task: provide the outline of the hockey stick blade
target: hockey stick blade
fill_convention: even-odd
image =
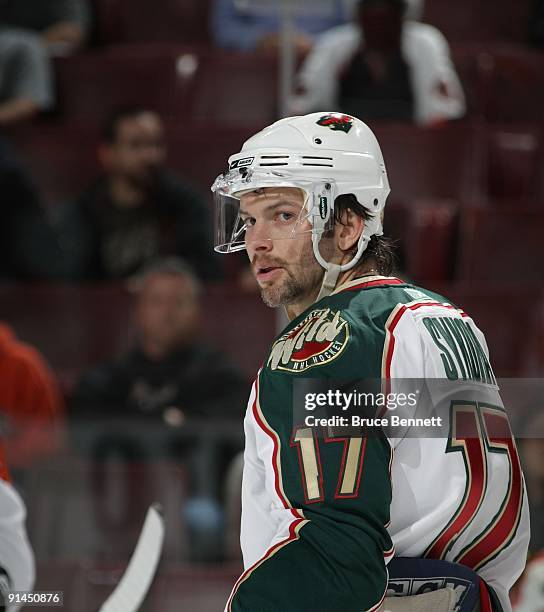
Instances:
[[[137,612],[146,596],[154,576],[161,555],[165,532],[164,521],[158,504],[152,504],[148,510],[143,527],[134,551],[126,569],[119,583],[114,590],[100,608],[98,612]]]

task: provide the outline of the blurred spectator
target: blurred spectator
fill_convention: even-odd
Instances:
[[[85,0],[0,0],[0,127],[16,123],[32,117],[37,112],[48,109],[53,105],[54,97],[52,78],[52,71],[48,55],[52,53],[68,53],[80,47],[85,39],[89,23],[89,11]]]
[[[432,26],[403,18],[406,7],[405,0],[361,0],[358,5],[355,23],[340,26],[322,35],[305,61],[299,76],[299,94],[293,98],[291,111],[297,115],[314,111],[335,109],[357,116],[365,120],[407,120],[426,125],[460,117],[465,113],[464,94],[450,57],[448,44],[442,34]]]
[[[27,467],[32,463],[54,453],[60,449],[62,441],[62,426],[64,418],[64,405],[59,389],[53,375],[42,357],[36,349],[18,340],[10,327],[4,323],[0,323],[0,410],[3,416],[3,429],[8,465],[15,470]]]
[[[37,35],[29,31],[10,29],[0,26],[0,128],[28,119],[41,110],[45,110],[51,107],[53,103],[53,90],[51,68],[46,49]]]
[[[418,21],[422,19],[424,11],[425,5],[425,0],[407,0],[407,4],[405,16],[407,20],[408,19]]]
[[[185,258],[203,279],[218,278],[221,269],[212,247],[212,226],[208,207],[203,197],[165,168],[166,151],[163,122],[157,113],[144,108],[131,107],[116,109],[107,120],[98,153],[104,172],[88,190],[59,214],[59,230],[67,240],[60,240],[69,246],[65,259],[67,266],[66,275],[76,279],[86,278],[103,279],[125,277],[138,271],[142,266],[157,256],[176,254]]]
[[[89,16],[90,12],[87,0],[0,0],[0,22],[3,27],[21,30],[31,30],[39,35],[43,43],[54,51],[68,52],[80,47],[85,40],[89,27]]]
[[[166,452],[187,466],[189,495],[184,514],[189,534],[190,558],[195,561],[215,561],[221,557],[223,545],[222,513],[216,489],[227,463],[240,448],[240,443],[217,440],[212,449],[207,442],[199,438],[199,433],[175,437],[176,430],[189,420],[213,420],[218,429],[229,420],[240,429],[249,390],[247,382],[226,357],[202,342],[199,327],[200,309],[200,284],[190,269],[181,259],[167,258],[150,264],[134,282],[135,300],[133,319],[136,339],[134,347],[116,360],[99,365],[83,376],[75,392],[72,405],[74,413],[90,414],[94,417],[142,417],[170,426],[173,435]],[[138,449],[123,440],[105,441],[119,450],[119,454],[133,453],[145,455],[147,449]]]
[[[406,5],[405,18],[412,20],[421,21],[425,10],[425,0],[406,0]],[[344,0],[346,7],[346,13],[350,20],[354,18],[358,9],[359,0]]]
[[[45,274],[52,257],[58,258],[55,248],[54,236],[47,223],[38,192],[24,168],[15,157],[13,152],[6,141],[0,136],[0,197],[2,218],[0,225],[0,278],[16,278],[38,276]]]
[[[224,488],[225,524],[225,552],[227,560],[238,561],[242,561],[242,554],[240,544],[241,499],[242,491],[243,465],[244,463],[243,451],[234,456],[229,466],[224,480],[225,484]]]
[[[34,585],[36,572],[34,555],[29,542],[25,526],[26,514],[26,508],[23,500],[16,489],[11,483],[4,459],[4,449],[0,446],[0,506],[2,510],[0,517],[0,610],[10,612],[17,612],[19,607],[8,606],[6,601],[7,591],[23,590],[30,591]]]
[[[518,444],[527,488],[529,502],[531,525],[531,533],[530,550],[534,552],[544,548],[544,410],[531,410],[520,426],[520,430],[524,437],[518,440]]]
[[[181,425],[187,417],[242,418],[247,397],[247,385],[243,377],[229,362],[226,357],[202,343],[198,326],[200,311],[200,285],[188,266],[176,258],[169,258],[150,264],[135,283],[135,300],[134,321],[136,340],[134,348],[113,362],[100,365],[83,376],[75,393],[74,408],[101,411],[105,415],[145,415],[157,417],[172,425]]]
[[[214,42],[219,47],[248,51],[259,50],[277,51],[280,44],[280,20],[272,15],[260,14],[253,9],[250,0],[215,0],[212,10],[211,19],[211,29]],[[342,0],[333,0],[330,14],[316,15],[309,14],[295,18],[296,33],[295,38],[295,46],[298,52],[303,54],[309,51],[313,44],[315,35],[319,34],[335,26],[345,23],[349,17],[349,4]]]

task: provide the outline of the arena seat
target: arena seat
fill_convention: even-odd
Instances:
[[[481,8],[482,0],[476,0],[472,5],[473,8],[469,9],[466,2],[459,1],[454,3],[449,2],[446,0],[436,0],[433,2],[425,2],[425,6],[422,21],[430,24],[438,28],[449,41],[477,41],[481,39],[482,35],[482,29],[478,17]],[[473,19],[467,19],[467,10],[469,10]]]
[[[501,40],[525,42],[530,5],[527,0],[516,2],[509,0],[461,0],[457,2],[451,2],[447,0],[433,0],[425,3],[425,8],[422,20],[439,28],[449,41],[460,41],[487,42]]]
[[[25,497],[28,512],[27,529],[36,555],[40,560],[50,559],[70,561],[85,559],[100,561],[127,562],[133,552],[149,505],[158,501],[161,505],[165,519],[166,533],[163,559],[178,562],[185,558],[187,545],[183,519],[183,510],[185,485],[183,471],[179,465],[162,461],[143,463],[108,462],[104,464],[80,461],[71,456],[46,465],[32,467],[25,475]]]
[[[229,156],[239,151],[244,141],[265,125],[263,124],[249,125],[237,127],[201,125],[172,120],[168,122],[166,131],[169,148],[169,165],[183,176],[200,188],[211,198],[210,187],[217,176],[226,170]]]
[[[393,197],[405,200],[420,198],[448,198],[464,200],[472,196],[474,181],[474,152],[473,131],[469,122],[447,124],[435,129],[422,129],[416,126],[401,124],[371,124],[380,144],[385,160]]]
[[[190,112],[190,119],[210,125],[217,124],[244,126],[250,124],[262,124],[262,127],[278,119],[278,61],[274,56],[229,52],[211,52],[201,57],[201,65],[195,77],[192,106]]]
[[[542,229],[544,225],[544,211],[531,208],[518,208],[514,210],[502,210],[490,205],[487,209],[475,208],[464,211],[461,220],[461,226],[459,250],[460,255],[457,278],[469,281],[475,284],[485,282],[541,283],[544,279],[544,250],[542,246]]]
[[[454,269],[459,203],[453,200],[420,199],[401,202],[394,200],[387,205],[384,226],[385,234],[397,242],[396,248],[401,272],[418,283],[429,281],[446,281],[452,278]]]
[[[41,283],[37,284],[0,284],[0,318],[14,327],[18,336],[36,347],[46,358],[59,378],[64,389],[69,391],[84,369],[96,363],[113,357],[128,345],[130,333],[128,292],[120,285],[70,285]]]
[[[450,46],[452,60],[462,85],[465,97],[467,110],[466,115],[471,118],[477,118],[481,116],[483,111],[483,99],[484,93],[483,81],[481,71],[481,62],[486,60],[487,56],[485,52],[486,46],[478,42],[454,42]]]
[[[516,200],[525,202],[527,206],[538,204],[539,188],[539,178],[541,174],[542,161],[542,152],[540,144],[541,136],[541,128],[537,125],[522,127],[495,126],[488,131],[486,139],[486,196],[492,200]]]
[[[485,88],[484,115],[487,120],[493,122],[517,122],[521,121],[538,122],[542,120],[542,109],[544,105],[544,65],[542,61],[542,56],[539,52],[526,50],[522,47],[508,46],[495,46],[490,49],[486,59],[482,64],[482,76]]]
[[[101,125],[105,116],[114,106],[125,105],[148,106],[167,116],[187,113],[194,75],[198,68],[198,56],[194,47],[182,46],[165,46],[131,45],[124,47],[118,47],[56,59],[55,63],[60,113],[65,121],[84,121],[89,125]]]
[[[10,133],[15,148],[21,160],[43,196],[44,203],[51,206],[63,201],[70,201],[85,189],[97,175],[100,170],[96,150],[98,142],[97,131],[84,124],[60,126],[53,124],[43,123],[30,126],[19,127]]]
[[[194,42],[200,43],[208,41],[208,15],[210,0],[162,0],[159,4],[143,0],[93,0],[96,28],[96,41],[100,44],[135,42],[149,43],[164,42]]]

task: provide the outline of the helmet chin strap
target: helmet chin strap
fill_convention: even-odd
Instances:
[[[365,228],[359,238],[357,251],[352,260],[345,264],[340,265],[325,261],[319,250],[319,243],[321,239],[322,232],[317,232],[312,235],[312,243],[314,256],[318,262],[325,270],[325,272],[319,294],[318,295],[316,301],[328,296],[333,292],[336,286],[339,275],[343,272],[352,269],[359,261],[370,240],[370,236],[368,236]]]

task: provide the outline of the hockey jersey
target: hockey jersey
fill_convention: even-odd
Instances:
[[[0,443],[0,589],[2,593],[6,590],[15,591],[31,591],[35,578],[35,565],[34,556],[28,540],[25,527],[26,509],[23,500],[9,481],[9,476],[3,448]],[[7,612],[16,612],[23,606],[20,604],[6,605]]]
[[[242,492],[241,544],[246,572],[263,561],[276,548],[298,538],[311,537],[316,554],[341,567],[364,555],[375,557],[378,550],[386,562],[393,556],[430,557],[464,564],[476,570],[493,588],[504,610],[510,610],[508,591],[524,568],[529,538],[528,506],[522,471],[504,407],[501,402],[483,335],[469,316],[438,295],[394,278],[370,277],[350,281],[294,319],[273,344],[253,386],[244,422],[246,439]],[[315,428],[308,428],[293,411],[293,386],[302,378],[347,379],[379,379],[391,389],[400,379],[423,380],[469,381],[486,388],[493,401],[450,401],[448,407],[450,421],[445,436],[427,437],[411,435],[408,427],[401,436],[340,437],[331,433],[318,436]],[[445,394],[437,402],[449,402]]]

